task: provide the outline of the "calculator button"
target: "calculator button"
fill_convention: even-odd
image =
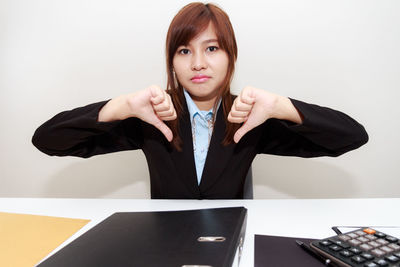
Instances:
[[[363,232],[367,233],[368,234],[374,234],[377,232],[373,229],[369,228],[365,228],[364,230],[363,228]]]
[[[386,236],[384,233],[380,232],[375,232],[377,233],[373,234],[379,238],[385,238]]]
[[[360,248],[366,251],[371,250],[373,247],[367,244],[363,244],[359,246],[361,247]]]
[[[400,253],[396,253],[394,254],[395,256],[400,258]]]
[[[393,252],[393,249],[390,248],[386,246],[384,246],[382,247],[378,248],[382,250],[386,253],[390,253]]]
[[[350,259],[353,261],[357,263],[362,263],[366,261],[367,260],[362,257],[357,255],[355,256],[354,256]]]
[[[363,266],[366,267],[379,267],[379,265],[373,262],[369,262],[371,263],[367,263]]]
[[[342,248],[340,246],[336,245],[333,245],[329,246],[330,249],[334,251],[340,251]]]
[[[374,258],[374,256],[368,253],[365,253],[361,254],[361,256],[368,260],[373,260]]]
[[[380,244],[374,241],[372,241],[368,243],[370,246],[375,247],[379,247],[380,245]]]
[[[386,236],[386,238],[385,239],[390,242],[397,242],[398,240],[399,239],[391,236]]]
[[[371,250],[371,253],[378,257],[382,256],[386,254],[385,252],[379,249],[373,249],[375,250]]]
[[[394,263],[398,262],[400,259],[397,257],[393,255],[391,255],[384,258],[393,263]]]
[[[371,240],[375,240],[378,238],[376,236],[372,235],[366,235],[365,237]]]
[[[388,266],[388,262],[383,259],[381,259],[374,262],[376,263],[380,266]]]
[[[341,255],[345,257],[348,257],[353,256],[353,253],[347,250],[344,250],[340,252]]]
[[[320,241],[319,244],[323,246],[328,246],[332,244],[332,242],[328,240],[322,240],[324,241]]]
[[[381,245],[385,245],[389,243],[389,242],[383,239],[378,239],[374,241],[381,244]]]
[[[395,250],[399,250],[400,248],[400,246],[396,244],[392,243],[393,244],[390,244],[387,246]]]
[[[359,230],[355,232],[357,235],[362,236],[366,234],[364,231],[360,230]]]
[[[354,248],[351,248],[348,250],[355,254],[359,254],[363,252],[359,249],[357,248],[352,247]]]
[[[360,241],[356,239],[351,239],[353,240],[350,240],[347,242],[354,246],[358,246],[362,243]]]
[[[371,240],[365,237],[360,237],[356,239],[364,243],[370,241],[371,241]]]
[[[349,241],[347,240],[352,239],[347,235],[339,235],[338,238],[343,241]]]
[[[353,233],[348,233],[347,235],[352,238],[356,238],[359,236],[357,234]]]
[[[346,249],[350,247],[347,243],[340,240],[336,240],[334,243],[339,246]]]

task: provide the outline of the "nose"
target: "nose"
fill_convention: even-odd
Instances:
[[[200,53],[195,53],[192,58],[192,70],[195,71],[199,71],[203,69],[207,68],[207,64],[206,59],[204,54]]]

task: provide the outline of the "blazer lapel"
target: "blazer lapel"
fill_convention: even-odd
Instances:
[[[225,146],[222,143],[225,136],[225,131],[226,127],[225,122],[222,105],[221,105],[218,111],[216,121],[214,127],[214,131],[211,138],[209,147],[200,185],[200,190],[205,191],[212,186],[217,181],[221,174],[227,166],[235,147],[233,144]]]
[[[182,151],[178,151],[174,150],[172,154],[173,161],[175,164],[181,180],[192,193],[200,198],[200,191],[198,185],[195,165],[193,147],[192,135],[190,118],[186,103],[185,103],[183,112],[182,117],[179,122],[179,128],[182,141]]]

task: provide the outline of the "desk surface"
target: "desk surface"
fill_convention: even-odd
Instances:
[[[400,226],[400,214],[398,210],[400,203],[400,198],[393,199],[314,199],[310,200],[298,199],[270,200],[150,200],[128,199],[80,199],[0,198],[0,212],[7,212],[54,216],[87,219],[91,219],[89,223],[55,250],[55,252],[115,212],[150,211],[183,210],[209,208],[243,206],[248,209],[247,228],[241,263],[242,267],[254,266],[254,235],[258,234],[297,237],[322,238],[334,235],[330,226]]]

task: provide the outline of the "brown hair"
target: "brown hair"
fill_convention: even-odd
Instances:
[[[172,143],[175,148],[180,150],[182,142],[179,133],[179,119],[184,110],[183,106],[185,102],[182,85],[177,80],[173,72],[173,59],[179,46],[188,44],[193,38],[206,29],[210,22],[213,24],[218,40],[219,46],[228,54],[228,67],[227,74],[219,89],[218,97],[222,99],[221,103],[223,110],[226,123],[226,131],[223,143],[225,145],[232,143],[234,134],[240,125],[231,123],[227,121],[227,117],[231,108],[233,101],[230,91],[230,86],[233,76],[237,54],[237,45],[233,29],[228,16],[222,9],[213,4],[206,4],[198,2],[194,2],[187,5],[182,8],[173,19],[169,27],[166,40],[166,63],[168,79],[167,82],[167,88],[168,92],[171,96],[178,118],[177,120],[167,122],[173,133],[174,137]],[[214,120],[217,115],[214,111]],[[217,103],[215,103],[214,110],[215,111]]]

